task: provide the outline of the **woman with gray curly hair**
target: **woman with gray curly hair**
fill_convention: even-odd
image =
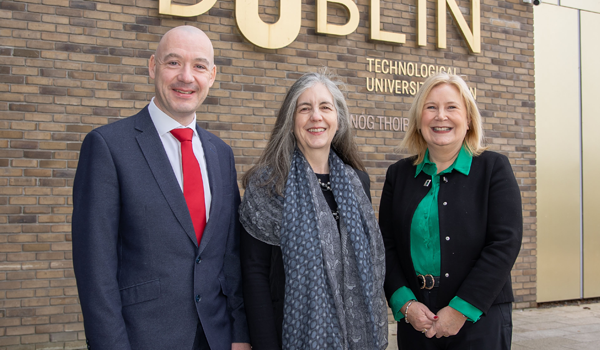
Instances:
[[[241,255],[245,305],[253,349],[352,349],[385,349],[387,345],[387,311],[383,288],[385,266],[383,241],[370,201],[370,184],[351,132],[349,111],[338,83],[322,73],[307,73],[291,86],[279,111],[271,137],[257,164],[244,175],[243,184],[246,189],[240,209],[241,232]]]

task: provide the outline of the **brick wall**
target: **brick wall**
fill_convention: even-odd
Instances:
[[[382,59],[456,67],[477,90],[477,101],[483,115],[490,149],[506,154],[510,159],[522,191],[525,232],[522,250],[512,273],[518,308],[535,306],[535,262],[536,240],[534,88],[533,84],[533,18],[531,6],[519,0],[481,0],[482,53],[472,55],[448,15],[448,49],[435,49],[435,3],[428,1],[428,46],[419,49],[416,44],[416,0],[381,0],[382,30],[406,33],[406,44],[398,45],[369,41],[369,0],[357,0],[361,16],[358,30],[344,38],[315,34],[315,0],[303,0],[302,29],[296,40],[286,48],[269,50],[256,47],[243,38],[236,26],[233,0],[219,0],[207,14],[187,19],[159,15],[157,0],[111,0],[89,1],[48,0],[0,1],[0,349],[64,349],[83,348],[85,343],[71,259],[71,189],[81,141],[93,128],[133,114],[147,104],[153,94],[153,86],[148,76],[147,62],[162,34],[174,26],[189,24],[202,28],[213,41],[218,69],[217,80],[198,116],[201,126],[221,137],[233,147],[239,173],[246,171],[264,148],[276,112],[287,88],[303,73],[327,66],[347,83],[348,102],[352,114],[392,117],[404,117],[413,97],[408,95],[367,91],[366,79],[375,77],[422,81],[416,77],[392,77],[368,71],[367,58]],[[365,129],[355,131],[371,177],[373,201],[377,209],[387,166],[403,156],[393,153],[404,132]],[[278,15],[278,1],[261,1],[261,17],[274,22]],[[330,22],[344,23],[344,11],[329,9]],[[468,14],[470,1],[458,0],[463,12]]]

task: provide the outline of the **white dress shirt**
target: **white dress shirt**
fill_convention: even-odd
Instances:
[[[183,177],[181,151],[180,143],[169,131],[178,128],[191,128],[193,131],[192,142],[193,152],[197,159],[201,169],[204,191],[206,214],[206,219],[208,222],[212,197],[209,184],[206,161],[203,148],[196,127],[196,115],[191,124],[184,126],[166,114],[157,107],[154,102],[153,97],[148,108],[153,123],[157,130],[180,187],[183,193]]]

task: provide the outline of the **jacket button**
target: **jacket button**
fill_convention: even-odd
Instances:
[[[201,298],[201,296],[200,295],[196,295],[195,297],[195,301],[198,302],[200,302]]]
[[[445,277],[449,277],[449,273],[445,273]]]
[[[446,206],[447,204],[447,202],[443,202],[443,205]]]
[[[200,257],[197,257],[196,262],[198,265],[201,261]]]
[[[445,241],[449,241],[450,239],[450,238],[448,235],[445,239],[447,240]]]

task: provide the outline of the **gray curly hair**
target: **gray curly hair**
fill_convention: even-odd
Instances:
[[[331,147],[344,162],[356,169],[365,170],[363,163],[359,156],[358,149],[351,128],[350,114],[343,94],[339,87],[344,83],[325,73],[308,73],[299,78],[289,89],[280,109],[269,141],[258,161],[242,178],[243,188],[247,186],[252,176],[256,173],[261,174],[268,170],[269,175],[264,180],[260,186],[273,186],[274,191],[279,195],[283,195],[285,185],[291,164],[293,153],[297,145],[297,141],[293,133],[295,120],[294,115],[298,99],[303,92],[319,83],[325,86],[332,95],[338,116],[338,129],[332,141]]]

